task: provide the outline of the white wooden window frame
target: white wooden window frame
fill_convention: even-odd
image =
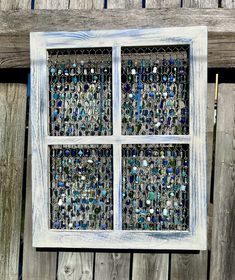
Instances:
[[[32,137],[32,179],[33,207],[32,211],[33,227],[33,247],[39,247],[90,248],[140,249],[159,249],[166,250],[173,249],[178,250],[182,249],[199,250],[206,250],[207,230],[206,151],[206,105],[207,83],[207,27],[191,27],[189,28],[135,29],[131,30],[114,30],[67,32],[38,32],[30,34],[31,76],[31,115]],[[190,92],[189,103],[190,120],[189,135],[175,135],[127,136],[121,135],[121,47],[130,46],[150,46],[179,45],[190,45]],[[189,144],[190,177],[189,182],[189,231],[178,231],[122,230],[122,206],[121,191],[122,187],[121,172],[121,144],[136,144],[138,143],[173,144]],[[112,90],[113,114],[113,136],[85,136],[81,137],[71,136],[48,136],[48,95],[49,87],[47,63],[47,50],[52,49],[83,48],[112,47],[113,86]],[[113,192],[114,198],[114,230],[60,230],[50,229],[49,214],[49,180],[48,171],[49,165],[48,152],[49,146],[56,144],[113,144],[114,176]]]

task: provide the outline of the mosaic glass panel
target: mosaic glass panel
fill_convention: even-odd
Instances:
[[[127,135],[185,135],[189,133],[189,46],[168,46],[164,47],[122,47],[122,58],[122,134]]]
[[[112,48],[93,48],[91,49],[55,50],[50,50],[48,57],[49,83],[49,133],[53,136],[75,136],[112,135]]]
[[[184,231],[189,229],[189,222],[189,146],[179,144],[169,145],[161,145],[157,144],[151,145],[141,144],[143,145],[123,145],[122,152],[123,159],[122,162],[122,175],[123,179],[122,194],[122,228],[125,230],[177,230]]]
[[[56,229],[85,230],[101,230],[112,229],[113,225],[113,155],[112,145],[61,145],[57,146],[53,145],[50,150],[50,174],[51,228]]]

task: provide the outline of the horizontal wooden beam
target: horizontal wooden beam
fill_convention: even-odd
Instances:
[[[155,10],[157,9],[123,10],[117,10],[28,10],[24,10],[0,11],[0,68],[25,68],[29,67],[29,33],[33,31],[75,31],[92,29],[96,30],[105,29],[145,28],[182,26],[191,26],[204,25],[208,26],[209,38],[208,63],[209,67],[235,67],[235,10],[217,9],[169,9]]]

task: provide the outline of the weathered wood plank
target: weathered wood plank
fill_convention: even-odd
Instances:
[[[154,0],[146,0],[146,8],[152,8],[157,9],[155,8],[160,9],[161,5],[160,7],[160,1]]]
[[[140,253],[142,254],[134,254],[133,259],[133,270],[132,274],[134,280],[147,280],[151,279],[166,280],[168,279],[169,259],[169,254],[146,254]]]
[[[96,9],[104,9],[104,0],[93,0],[93,8]]]
[[[125,10],[119,9],[115,10],[96,10],[92,9],[88,14],[86,10],[68,10],[54,11],[50,10],[18,11],[7,11],[9,12],[0,11],[0,38],[1,42],[0,51],[0,68],[14,68],[29,67],[29,32],[34,31],[44,31],[79,30],[96,29],[135,28],[165,27],[180,26],[184,26],[207,25],[209,32],[209,50],[208,63],[209,67],[235,67],[235,10],[217,9],[178,9],[176,18],[174,9],[163,10],[149,9],[135,9]],[[102,19],[105,15],[105,21]]]
[[[108,0],[108,3],[107,8],[110,9],[121,9],[125,8],[125,0]]]
[[[69,252],[71,253],[64,252],[60,252],[59,255],[58,267],[57,278],[59,280],[75,280],[79,279],[84,280],[92,280],[93,278],[93,253],[87,253]]]
[[[0,0],[0,10],[10,10],[15,9],[13,10],[22,9],[31,9],[31,0]]]
[[[0,167],[0,276],[1,280],[11,280],[18,279],[19,255],[20,240],[21,218],[22,191],[23,173],[24,151],[25,122],[26,108],[27,89],[26,85],[18,84],[0,84]]]
[[[183,0],[183,7],[186,8],[218,8],[218,0]]]
[[[132,8],[137,9],[141,9],[142,7],[142,0],[126,0],[125,3],[125,8],[128,9]]]
[[[23,264],[23,280],[47,280],[56,279],[56,270],[57,256],[57,252],[53,252],[39,251],[32,247],[32,201],[31,178],[31,126],[29,126],[28,137],[27,167],[26,193],[25,216],[24,231]]]
[[[196,254],[172,254],[171,273],[171,280],[202,280],[206,280],[207,278],[207,251],[201,251],[200,253]]]
[[[172,254],[171,279],[174,280],[184,280],[188,279],[192,280],[196,280],[201,279],[199,280],[207,279],[207,267],[208,251],[202,251],[198,254]],[[214,116],[214,96],[215,84],[208,84],[207,105],[207,177],[208,199],[208,206],[210,199],[211,183],[212,167],[213,145]],[[211,239],[211,223],[212,207],[209,206],[208,213],[208,247],[210,247]]]
[[[221,0],[221,7],[224,8],[229,8],[230,9],[235,8],[235,4],[234,0]]]
[[[146,8],[155,8],[159,9],[166,8],[180,8],[181,6],[181,0],[146,0]]]
[[[68,9],[70,0],[59,0],[61,1],[55,0],[35,0],[35,3],[34,8],[37,9],[57,9],[55,10],[64,9]]]
[[[93,7],[93,1],[91,0],[70,0],[69,3],[68,8],[71,9],[92,9]]]
[[[234,279],[235,271],[235,241],[234,237],[235,227],[235,193],[234,189],[235,183],[235,84],[219,84],[218,103],[218,115],[217,119],[216,140],[215,168],[214,181],[214,208],[213,223],[212,244],[211,271],[210,280],[230,279]]]
[[[114,280],[127,280],[129,279],[130,265],[130,254],[128,253],[96,253],[95,264],[95,279],[98,280],[100,279],[105,280],[113,279]]]

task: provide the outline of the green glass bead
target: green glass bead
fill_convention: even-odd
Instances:
[[[151,201],[154,200],[155,196],[154,192],[149,192],[149,198]]]

